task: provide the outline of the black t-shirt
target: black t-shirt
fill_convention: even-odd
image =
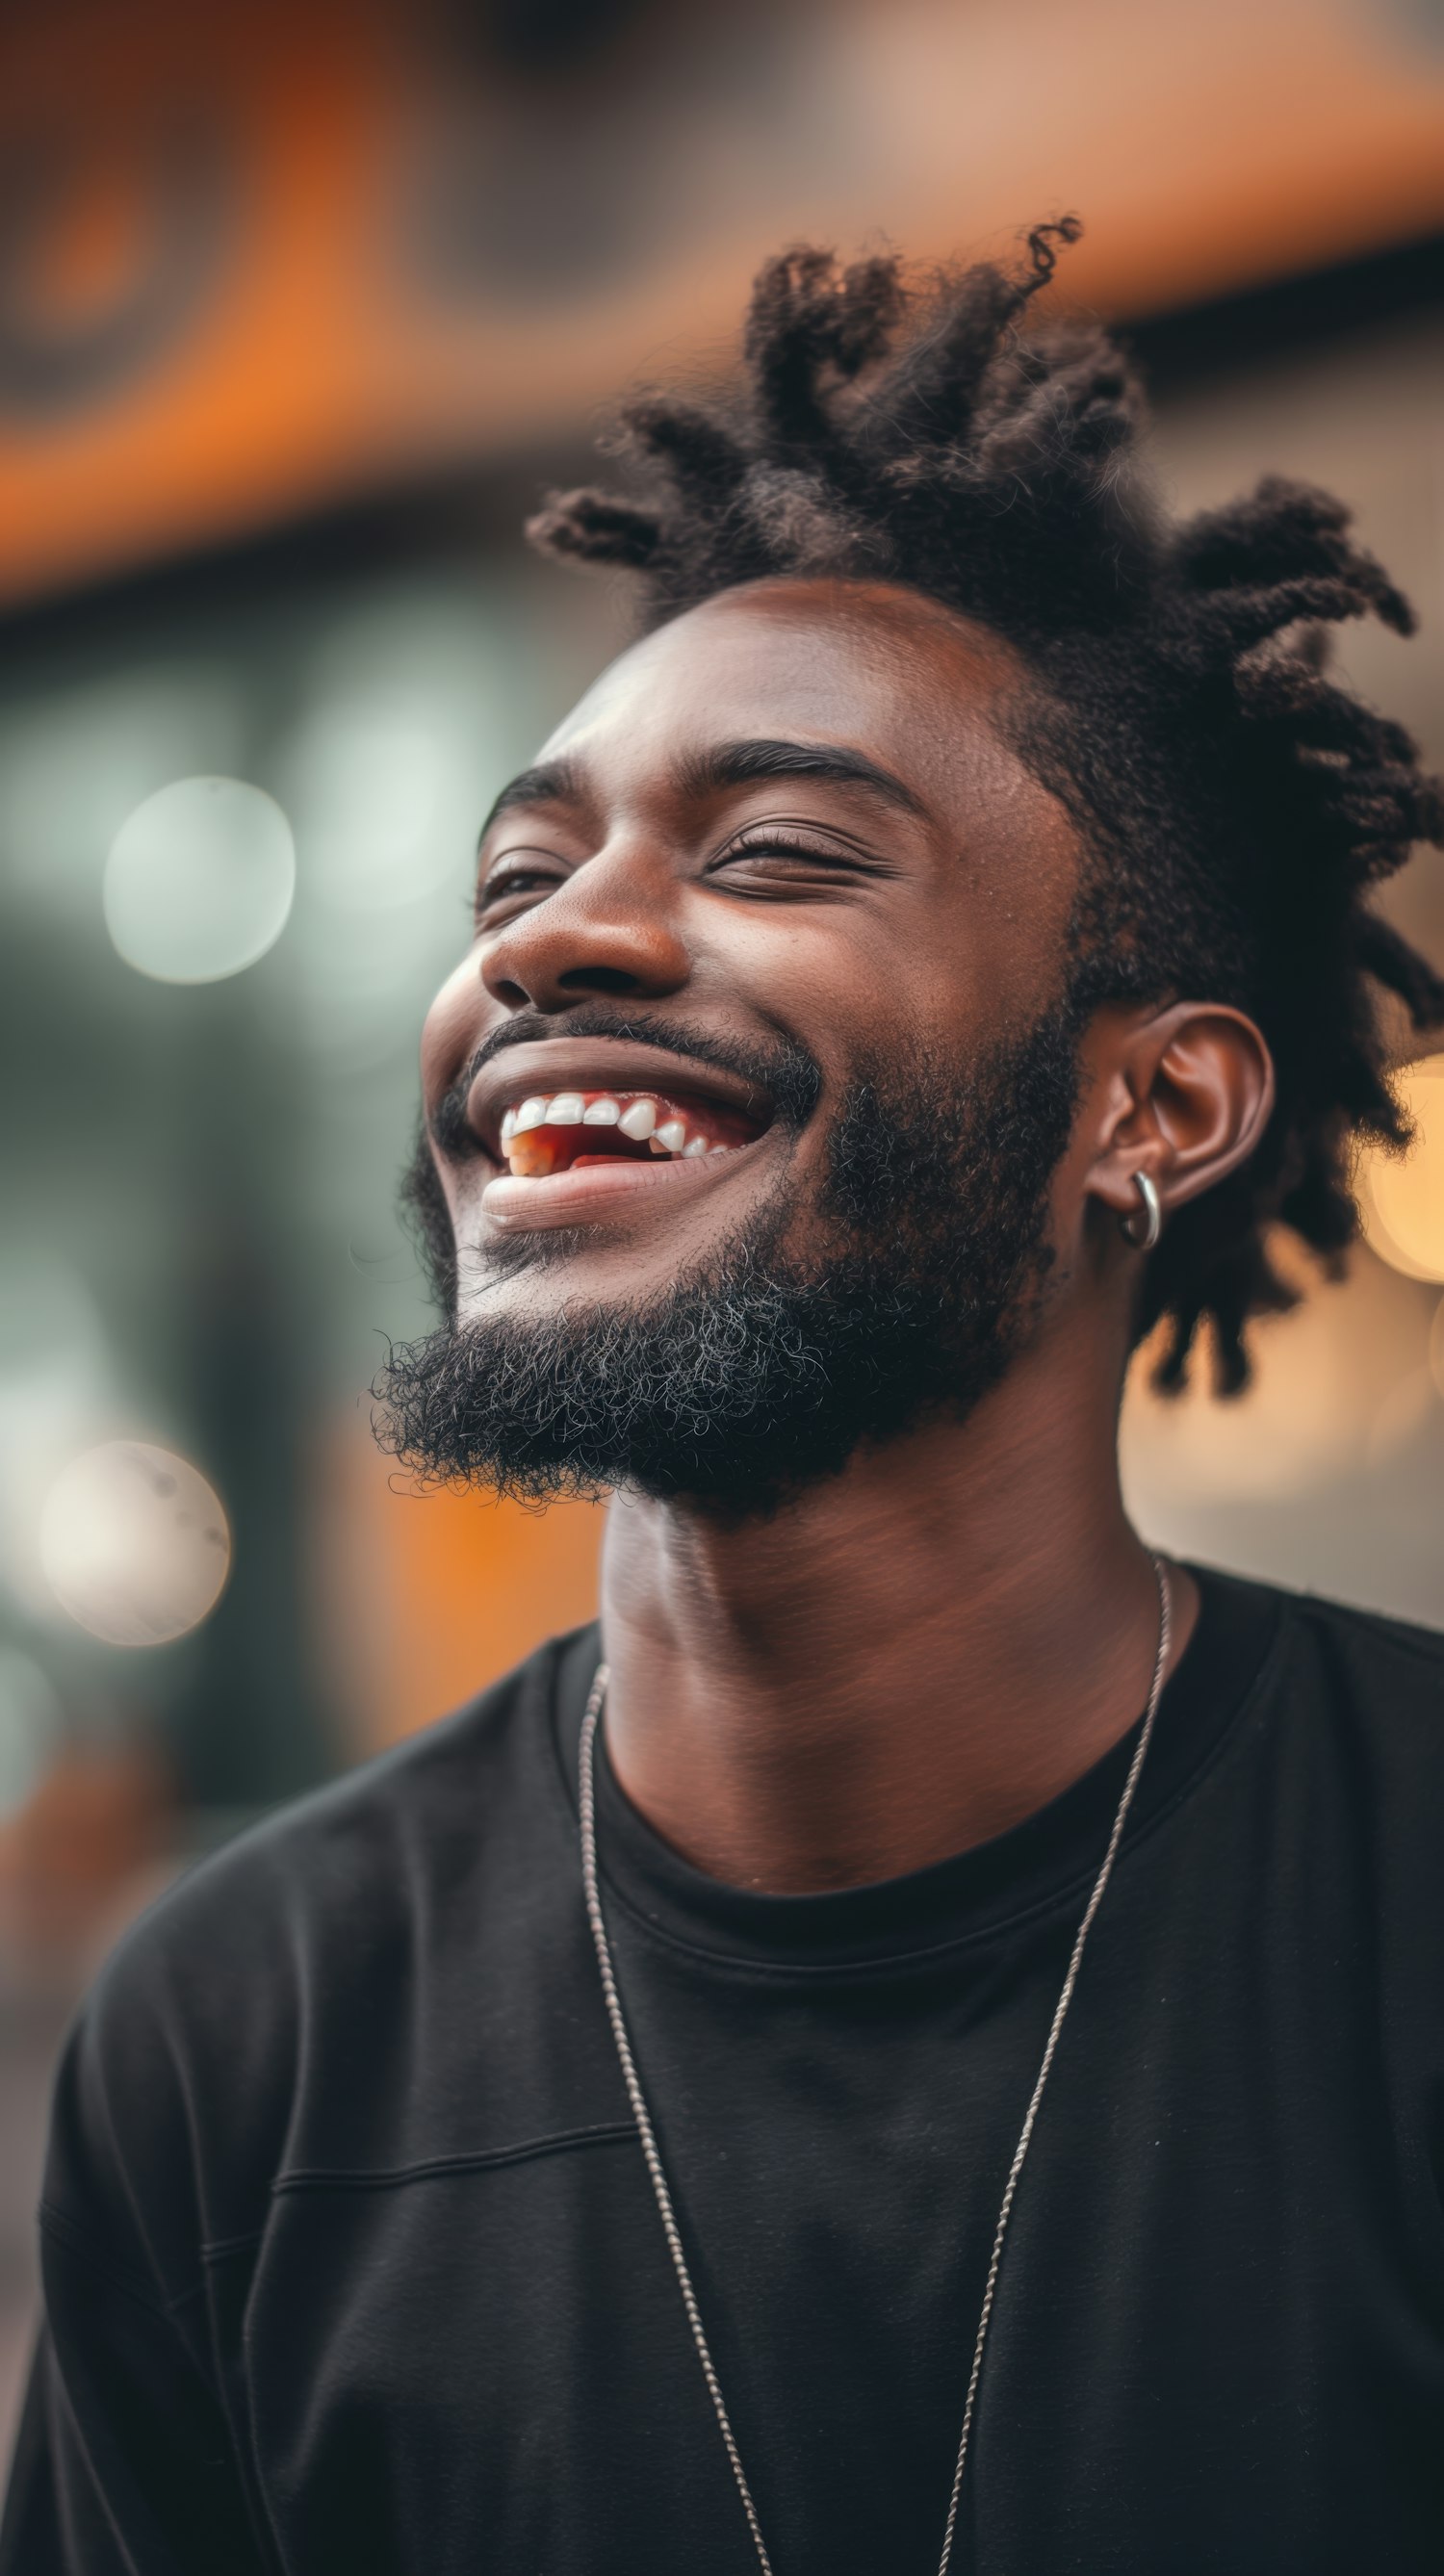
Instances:
[[[462,1714],[257,1830],[193,1873],[127,1938],[82,2016],[59,2081],[43,2223],[47,2314],[0,2553],[11,2576],[743,2576],[757,2564],[691,2341],[608,2030],[580,1892],[575,1795],[577,1728],[598,1645],[593,1629],[549,1647]],[[1209,1575],[1197,1634],[1171,1683],[1044,2102],[1003,2260],[954,2564],[987,2576],[1377,2576],[1444,2564],[1444,1639]],[[997,2204],[1076,1927],[1105,1843],[1133,1738],[1043,1811],[995,1842],[896,1882],[812,1898],[748,1895],[706,1880],[660,1844],[600,1763],[598,1839],[617,1967],[710,2338],[777,2576],[933,2576]]]

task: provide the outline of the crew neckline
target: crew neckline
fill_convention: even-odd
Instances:
[[[773,1894],[738,1888],[699,1871],[662,1840],[619,1786],[599,1730],[595,1768],[598,1863],[607,1892],[648,1932],[675,1947],[780,1972],[817,1973],[893,1962],[987,1937],[1061,1903],[1096,1874],[1141,1727],[1143,1714],[1077,1781],[1022,1822],[986,1842],[905,1875],[822,1894]],[[1251,1698],[1281,1627],[1282,1596],[1262,1586],[1189,1565],[1201,1595],[1194,1633],[1162,1692],[1155,1731],[1126,1827],[1123,1854],[1191,1787]],[[577,1759],[582,1716],[601,1650],[596,1622],[556,1642],[550,1677],[550,1735],[574,1832],[577,1812]]]

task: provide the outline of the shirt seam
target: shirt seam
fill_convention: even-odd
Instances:
[[[506,2167],[556,2153],[633,2140],[639,2136],[634,2120],[595,2124],[461,2155],[428,2159],[411,2165],[386,2169],[296,2168],[276,2176],[270,2187],[271,2198],[325,2190],[361,2191],[397,2188],[421,2181]],[[218,2244],[204,2250],[217,2253],[228,2249]]]
[[[654,1945],[706,1966],[765,1981],[792,1980],[807,1984],[912,1970],[1017,1933],[1032,1931],[1052,1913],[1064,1911],[1096,1878],[1096,1862],[1080,1868],[1066,1883],[1028,1905],[940,1941],[906,1951],[861,1953],[845,1959],[816,1962],[765,1959],[713,1948],[662,1925],[642,1911],[609,1873],[603,1857],[600,1870],[610,1895],[637,1931]],[[1273,1635],[1231,1717],[1157,1810],[1125,1837],[1117,1858],[1119,1869],[1171,1819],[1226,1755],[1282,1655],[1293,1606],[1284,1595]],[[555,1776],[575,1829],[576,1811],[555,1723],[555,1672],[547,1712]]]

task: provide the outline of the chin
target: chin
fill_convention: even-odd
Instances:
[[[575,1230],[531,1233],[459,1255],[455,1321],[460,1329],[501,1316],[550,1316],[573,1304],[626,1311],[655,1302],[676,1283],[679,1262],[635,1251],[601,1250],[587,1234]]]

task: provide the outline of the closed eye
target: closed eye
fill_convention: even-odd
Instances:
[[[808,883],[825,884],[891,876],[894,872],[888,863],[857,848],[844,847],[831,840],[816,839],[790,828],[771,824],[756,827],[733,842],[711,862],[705,874],[714,878],[725,872],[738,881],[735,890],[784,893],[803,890]]]

